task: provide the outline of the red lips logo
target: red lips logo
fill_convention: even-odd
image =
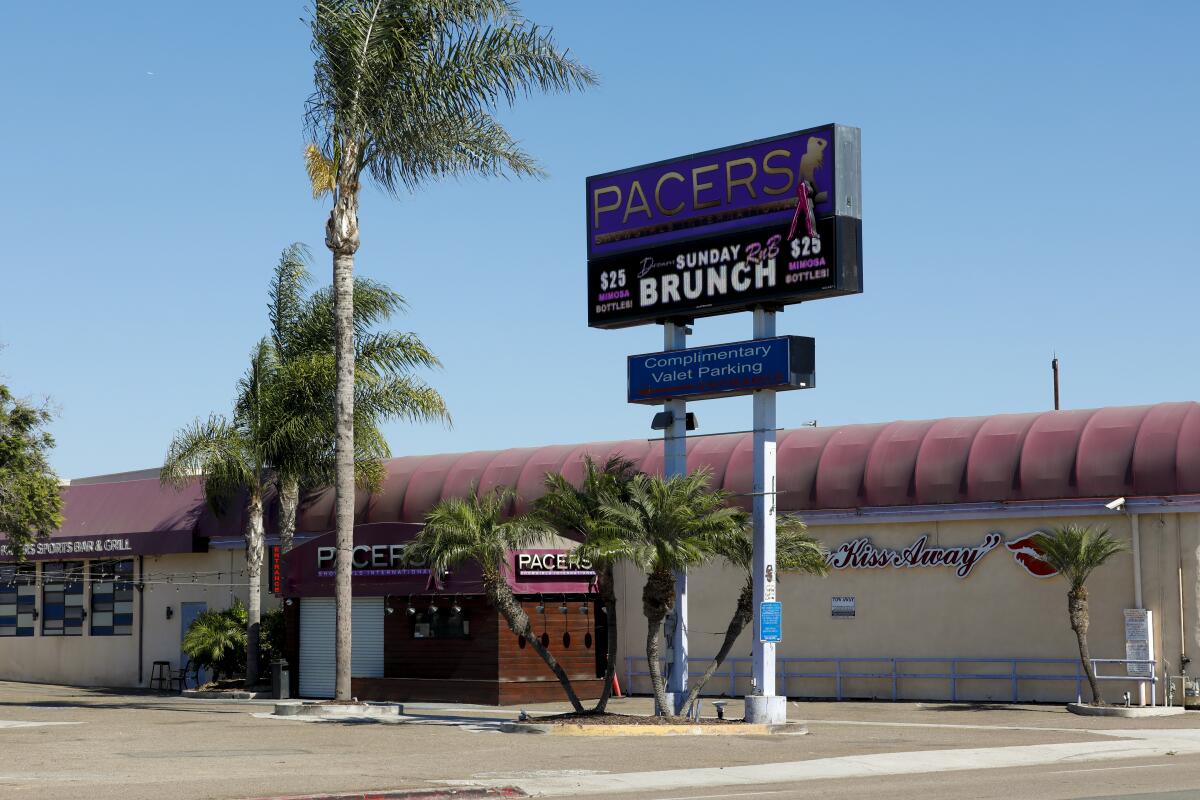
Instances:
[[[1014,553],[1014,560],[1033,576],[1040,578],[1052,577],[1059,572],[1040,558],[1041,552],[1033,542],[1034,537],[1040,534],[1040,531],[1035,531],[1020,538],[1006,543],[1006,547]]]

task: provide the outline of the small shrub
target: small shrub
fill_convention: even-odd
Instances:
[[[195,666],[211,670],[215,680],[221,676],[231,677],[245,673],[247,612],[240,600],[235,600],[233,607],[221,611],[211,610],[201,613],[190,625],[183,639],[182,650],[193,662]]]
[[[262,614],[260,629],[260,649],[261,655],[260,664],[269,665],[270,661],[284,658],[285,636],[285,629],[284,612],[282,607],[278,607]]]

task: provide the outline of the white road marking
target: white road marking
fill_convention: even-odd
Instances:
[[[6,720],[0,720],[0,729],[51,726],[74,725],[84,724],[80,721],[28,721]]]
[[[741,793],[725,794],[698,795],[670,798],[659,798],[656,800],[710,800],[714,798],[758,797],[757,796],[788,793],[791,790],[770,790],[766,791],[757,791]]]
[[[1023,726],[1007,726],[937,723],[876,722],[872,721],[826,720],[813,720],[805,719],[802,724],[809,725],[832,725],[874,727],[952,729],[1042,732],[1090,733],[1095,731],[1082,730],[1078,728],[1070,728]]]
[[[661,792],[692,788],[747,787],[818,780],[916,774],[1105,761],[1121,759],[1200,754],[1200,730],[1143,730],[1082,731],[1078,733],[1104,733],[1104,738],[1092,741],[1035,745],[906,752],[824,758],[803,761],[715,768],[682,769],[586,776],[569,776],[509,781],[467,780],[438,781],[453,786],[491,786],[514,785],[530,795],[559,796],[578,794],[608,795],[624,792]]]
[[[1048,772],[1044,774],[1073,774],[1086,772],[1139,769],[1156,768],[1176,766],[1175,764],[1152,764],[1148,765],[1136,765],[1109,767],[1088,768],[1075,770],[1062,770]]]

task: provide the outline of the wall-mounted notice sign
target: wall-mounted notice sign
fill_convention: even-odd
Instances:
[[[861,204],[859,129],[838,125],[829,125],[587,178],[588,320],[591,327],[610,328],[733,312],[762,304],[781,304],[861,292]]]
[[[835,596],[831,598],[831,616],[834,618],[854,618],[856,615],[856,596]]]
[[[760,604],[759,629],[759,635],[760,641],[770,643],[779,643],[782,639],[782,607],[780,602],[764,602]]]
[[[629,356],[627,364],[628,384],[628,403],[654,404],[677,398],[700,399],[747,394],[763,389],[784,390],[811,388],[815,385],[815,340],[808,337],[788,336]]]

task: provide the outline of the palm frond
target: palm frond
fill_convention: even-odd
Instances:
[[[596,75],[555,46],[551,33],[523,20],[513,4],[494,0],[433,0],[421,3],[380,0],[364,3],[318,0],[311,16],[312,46],[315,55],[314,90],[307,103],[306,122],[312,139],[326,156],[336,153],[334,185],[357,186],[360,171],[368,168],[378,184],[389,193],[416,186],[430,178],[471,173],[498,174],[537,174],[537,167],[490,113],[531,93],[568,91],[594,85]]]
[[[1128,549],[1125,543],[1112,537],[1107,529],[1072,523],[1052,528],[1048,531],[1034,536],[1031,542],[1039,552],[1038,558],[1051,566],[1070,582],[1073,589],[1081,588],[1093,571],[1104,564],[1113,556]]]
[[[310,183],[313,198],[318,199],[327,194],[332,194],[335,188],[336,168],[334,160],[321,152],[317,145],[311,143],[306,146],[304,154],[305,166]]]
[[[160,482],[180,488],[196,478],[203,481],[208,502],[218,512],[223,511],[226,502],[237,494],[241,489],[257,482],[259,476],[255,473],[249,447],[242,432],[225,417],[215,414],[205,419],[197,419],[177,432],[173,437],[160,474]]]
[[[284,249],[276,266],[269,294],[268,309],[273,341],[277,352],[289,353],[304,304],[307,284],[310,280],[308,265],[310,258],[308,249],[304,244],[296,242]]]
[[[427,513],[424,527],[417,540],[420,552],[426,555],[435,570],[443,570],[468,561],[478,563],[485,574],[497,579],[504,575],[510,551],[531,547],[545,540],[553,532],[542,520],[532,515],[510,517],[509,512],[516,493],[511,487],[501,486],[482,494],[475,488],[467,498],[449,498],[438,503]]]

